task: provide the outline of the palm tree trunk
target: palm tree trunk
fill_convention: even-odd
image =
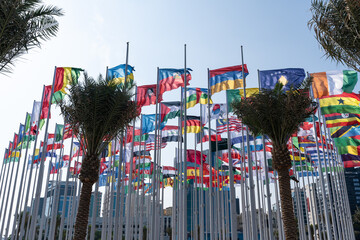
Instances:
[[[75,227],[74,240],[83,240],[86,238],[86,234],[88,222],[89,211],[91,198],[92,188],[93,183],[89,182],[83,182],[83,183],[80,196],[79,205],[76,220]]]
[[[294,240],[298,238],[297,233],[298,232],[297,225],[294,214],[293,203],[291,193],[290,182],[290,178],[288,169],[282,169],[278,171],[279,187],[282,213],[282,217],[284,225],[284,231],[286,240],[290,240],[294,239]]]
[[[297,224],[295,218],[291,193],[289,170],[291,168],[291,164],[290,155],[286,145],[284,146],[274,146],[272,151],[273,157],[273,166],[276,171],[277,169],[278,175],[279,184],[281,207],[282,217],[284,225],[284,231],[286,240],[294,240],[298,239],[298,231]]]

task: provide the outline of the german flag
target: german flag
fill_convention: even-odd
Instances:
[[[329,114],[325,115],[325,117],[326,123],[328,128],[343,126],[360,125],[360,114],[344,113],[331,113],[333,114]]]
[[[201,130],[201,126],[200,117],[198,116],[188,116],[187,115],[186,120],[187,133],[199,133]],[[184,122],[183,124],[183,128],[182,132],[184,133]]]

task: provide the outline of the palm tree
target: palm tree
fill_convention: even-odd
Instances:
[[[287,147],[287,143],[291,135],[296,132],[300,124],[308,117],[315,112],[316,107],[306,93],[309,89],[310,81],[308,78],[298,89],[291,88],[288,92],[282,91],[283,85],[278,82],[273,90],[262,90],[260,93],[239,102],[235,102],[232,104],[234,112],[251,131],[255,136],[260,135],[266,135],[271,139],[273,147],[272,150],[272,166],[278,173],[282,213],[285,235],[286,239],[296,239],[297,225],[295,219],[292,200],[290,182],[289,170],[292,166],[289,151]]]
[[[68,99],[66,99],[60,103],[61,111],[67,123],[69,123],[82,145],[85,154],[79,178],[83,185],[81,191],[79,205],[76,220],[74,238],[76,240],[84,240],[86,236],[92,187],[97,181],[99,177],[99,173],[100,161],[99,157],[101,153],[111,140],[116,136],[135,118],[137,114],[134,101],[130,101],[132,95],[131,91],[132,87],[118,87],[114,84],[110,84],[100,75],[96,81],[85,73],[84,76],[84,82],[77,85],[72,85],[69,91]]]
[[[360,71],[360,2],[357,0],[313,0],[312,3],[311,10],[313,15],[311,19],[308,23],[309,27],[314,29],[315,35],[316,38],[325,52],[325,56],[331,59],[346,65],[351,68],[357,71]]]
[[[11,72],[12,67],[14,64],[14,60],[25,53],[30,49],[34,47],[40,47],[41,40],[47,40],[56,35],[58,28],[58,23],[55,19],[55,16],[62,16],[63,14],[61,9],[53,6],[47,6],[41,5],[42,0],[1,0],[0,3],[0,73],[7,73]]]

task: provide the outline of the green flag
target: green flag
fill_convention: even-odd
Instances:
[[[63,138],[63,133],[64,125],[58,124],[57,123],[55,133],[56,137],[55,141],[58,142],[62,140]]]

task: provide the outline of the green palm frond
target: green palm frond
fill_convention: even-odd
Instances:
[[[119,88],[115,85],[110,85],[105,81],[101,75],[96,80],[84,73],[84,82],[71,86],[68,97],[63,100],[60,104],[61,109],[66,121],[70,124],[79,138],[83,137],[88,154],[93,155],[99,155],[107,144],[103,144],[104,139],[111,140],[125,128],[136,115],[135,103],[131,101],[132,94],[131,89]]]
[[[26,0],[22,1],[18,0],[2,0],[0,3],[0,73],[10,73],[14,64],[15,59],[26,53],[30,49],[36,47],[40,47],[41,41],[47,40],[56,35],[59,27],[55,17],[63,15],[62,10],[54,6],[47,6],[41,5],[42,1],[40,0]]]
[[[315,36],[317,40],[325,52],[325,56],[335,61],[342,63],[355,70],[360,72],[360,4],[358,0],[313,0],[312,2],[311,11],[313,15],[308,24],[309,28],[314,30]]]
[[[298,128],[300,124],[316,110],[316,106],[308,96],[308,92],[311,81],[309,78],[297,89],[292,88],[286,92],[281,90],[283,85],[279,82],[273,90],[262,90],[260,93],[239,102],[233,103],[234,112],[255,135],[267,135],[272,140],[274,145],[279,146],[286,143],[290,137]]]

